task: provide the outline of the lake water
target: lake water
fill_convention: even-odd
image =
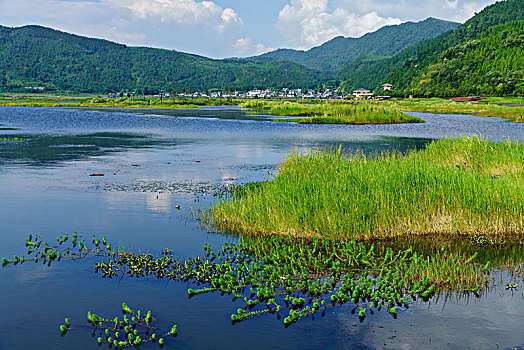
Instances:
[[[500,119],[458,115],[417,114],[427,122],[420,124],[344,126],[268,122],[270,117],[241,109],[217,108],[166,110],[111,110],[4,107],[0,109],[0,137],[21,137],[22,141],[0,141],[0,258],[26,253],[24,243],[28,233],[38,234],[51,243],[59,235],[77,231],[88,239],[95,234],[132,250],[157,254],[166,247],[173,250],[178,257],[200,256],[205,241],[217,249],[224,241],[235,239],[205,232],[192,217],[191,211],[206,207],[214,198],[205,194],[219,186],[271,178],[276,166],[291,149],[341,146],[347,151],[373,152],[390,149],[405,150],[422,147],[432,139],[465,134],[480,134],[495,141],[524,139],[524,125]],[[243,302],[232,302],[230,297],[212,293],[187,299],[187,284],[148,279],[104,279],[92,269],[93,259],[63,261],[49,266],[31,263],[0,268],[0,349],[92,349],[98,347],[85,320],[88,309],[107,318],[119,314],[123,301],[135,309],[150,310],[157,319],[156,326],[167,331],[176,322],[179,330],[178,338],[167,340],[165,348],[330,348],[366,349],[475,348],[511,348],[524,346],[524,302],[522,277],[516,291],[506,290],[504,284],[498,284],[480,298],[458,296],[434,298],[428,303],[418,301],[399,311],[397,319],[385,312],[375,312],[361,324],[349,305],[331,308],[326,316],[303,319],[287,328],[273,315],[263,315],[232,326],[229,317]],[[66,337],[60,337],[58,328],[68,316],[74,325]],[[157,349],[158,345],[146,344],[140,348]]]

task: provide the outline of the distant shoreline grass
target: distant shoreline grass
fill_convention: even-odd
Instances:
[[[380,103],[365,101],[324,101],[307,103],[307,101],[301,103],[288,101],[254,100],[248,100],[240,104],[241,107],[267,110],[271,115],[282,116],[300,116],[305,118],[300,119],[286,120],[282,120],[276,119],[276,121],[292,121],[304,124],[382,124],[405,123],[420,123],[424,121],[418,117],[406,114],[394,104],[387,102]]]
[[[157,108],[161,109],[168,108],[197,108],[203,106],[207,106],[238,105],[237,101],[221,99],[207,98],[178,98],[174,99],[170,98],[148,97],[136,97],[106,98],[100,97],[86,98],[70,96],[72,97],[44,97],[40,98],[30,97],[21,97],[13,99],[9,101],[0,101],[0,106],[44,107],[73,107],[104,108]]]
[[[477,102],[457,102],[438,98],[420,99],[421,98],[383,101],[314,100],[232,99],[208,98],[187,98],[129,97],[112,98],[85,96],[34,96],[16,95],[10,97],[6,95],[6,100],[0,101],[0,106],[41,107],[138,108],[196,108],[204,106],[238,106],[267,111],[270,115],[280,116],[303,117],[290,119],[278,118],[272,120],[277,121],[297,122],[304,124],[350,124],[409,123],[424,122],[419,118],[404,112],[417,112],[447,114],[467,114],[510,119],[516,122],[524,122],[524,113],[523,100],[518,98],[491,98]]]
[[[368,157],[359,154],[345,155],[340,151],[314,150],[304,153],[291,152],[280,166],[274,179],[268,182],[248,184],[240,188],[233,198],[217,202],[209,209],[204,220],[216,229],[256,236],[289,235],[300,237],[319,237],[331,239],[356,239],[361,240],[432,234],[506,236],[524,234],[524,145],[510,141],[496,144],[473,136],[434,141],[424,150],[411,152],[404,156],[394,153]]]
[[[520,104],[519,100],[510,100],[515,104],[514,106],[506,105],[500,105],[492,102],[498,102],[504,100],[498,100],[487,102],[452,102],[448,100],[434,101],[426,101],[418,99],[413,101],[405,100],[397,101],[398,107],[406,111],[445,114],[466,114],[490,117],[499,117],[513,120],[515,122],[524,122],[524,107]]]

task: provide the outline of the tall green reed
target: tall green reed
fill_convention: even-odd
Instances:
[[[520,143],[508,141],[498,144],[474,136],[432,142],[425,150],[410,152],[405,156],[392,152],[367,156],[363,154],[344,154],[339,150],[311,150],[302,153],[291,152],[280,166],[273,180],[238,190],[236,196],[220,201],[212,206],[207,217],[212,226],[222,230],[258,235],[292,234],[298,236],[311,237],[371,239],[414,234],[472,234],[503,235],[524,233],[524,148]]]

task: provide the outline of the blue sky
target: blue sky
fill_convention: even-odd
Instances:
[[[489,0],[264,0],[82,0],[0,0],[0,26],[19,26],[29,24],[38,24],[81,35],[106,39],[130,45],[151,46],[198,54],[214,58],[251,56],[279,48],[310,49],[336,36],[357,37],[386,25],[391,25],[409,21],[419,21],[431,17],[463,22],[486,6],[496,1]]]

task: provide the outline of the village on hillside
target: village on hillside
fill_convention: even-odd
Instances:
[[[169,98],[174,95],[183,98],[233,98],[244,99],[267,98],[290,98],[313,99],[348,99],[352,98],[357,99],[382,99],[391,97],[389,96],[375,96],[375,92],[363,88],[355,90],[352,94],[341,92],[337,89],[334,90],[327,88],[319,90],[309,89],[298,89],[282,88],[281,90],[263,89],[250,90],[245,92],[240,91],[226,92],[219,91],[201,92],[197,91],[193,92],[182,92],[178,93],[174,91],[163,93],[155,94],[154,97],[162,97]],[[110,93],[108,97],[132,97],[138,95],[134,92],[123,92],[119,93]],[[387,83],[382,85],[382,92],[391,91],[392,85]]]

